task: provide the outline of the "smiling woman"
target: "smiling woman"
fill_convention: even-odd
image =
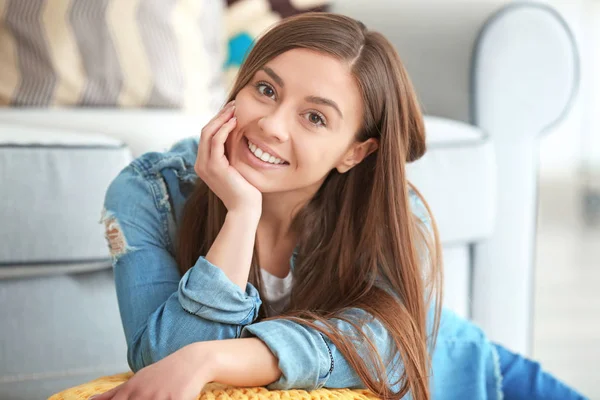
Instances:
[[[238,386],[265,386],[271,389],[367,388],[381,399],[399,399],[409,394],[413,399],[500,399],[505,392],[515,399],[558,398],[579,398],[535,365],[490,342],[479,328],[441,308],[441,256],[435,223],[424,200],[406,178],[406,163],[419,159],[425,153],[425,130],[418,102],[400,58],[388,40],[356,20],[335,14],[311,13],[283,20],[260,39],[241,68],[227,104],[202,130],[200,138],[183,141],[167,153],[149,153],[136,160],[112,182],[104,201],[110,225],[129,246],[114,257],[114,269],[120,310],[128,346],[128,361],[136,376],[98,399],[194,398],[205,384],[212,381]]]

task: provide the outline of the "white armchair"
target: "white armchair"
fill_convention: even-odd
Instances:
[[[425,157],[410,168],[411,179],[424,193],[439,224],[444,250],[447,305],[481,325],[492,339],[524,354],[530,353],[532,339],[533,275],[537,198],[538,142],[541,135],[548,133],[567,111],[579,83],[579,65],[576,45],[568,26],[557,12],[545,5],[529,2],[512,2],[503,0],[469,1],[420,0],[416,1],[370,0],[367,7],[361,0],[340,0],[335,3],[334,11],[355,17],[371,28],[381,31],[396,45],[415,86],[426,114],[430,150]]]

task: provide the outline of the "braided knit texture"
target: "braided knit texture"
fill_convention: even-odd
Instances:
[[[263,387],[251,388],[237,388],[220,384],[210,383],[204,387],[197,399],[200,400],[258,400],[262,399],[277,400],[289,400],[298,399],[309,400],[313,399],[328,400],[332,399],[339,400],[374,400],[378,398],[370,391],[361,389],[357,390],[343,389],[319,389],[310,391],[300,390],[269,390]],[[87,400],[89,397],[103,393],[125,382],[134,375],[130,372],[110,376],[106,376],[63,391],[52,396],[47,400]]]

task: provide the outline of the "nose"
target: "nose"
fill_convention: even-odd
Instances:
[[[289,138],[289,126],[285,114],[285,109],[282,107],[277,107],[259,119],[258,124],[261,129],[269,139],[281,142],[286,142]]]

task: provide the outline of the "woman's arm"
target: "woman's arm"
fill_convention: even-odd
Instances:
[[[249,387],[264,386],[278,379],[280,372],[277,367],[277,361],[267,347],[259,339],[234,339],[228,340],[195,343],[187,346],[170,355],[160,362],[149,366],[141,370],[126,382],[98,396],[93,396],[94,400],[133,399],[145,400],[150,398],[191,400],[198,398],[198,394],[207,383],[218,382],[239,387]]]
[[[182,278],[169,248],[173,248],[168,231],[168,219],[171,213],[165,185],[158,180],[164,179],[154,171],[145,171],[144,167],[152,163],[143,159],[136,161],[122,172],[111,184],[106,194],[104,220],[112,254],[118,302],[128,348],[128,360],[133,372],[162,359],[189,344],[201,341],[236,338],[240,335],[242,327],[253,322],[257,316],[261,303],[257,290],[248,283],[243,290],[228,277],[224,271],[202,256]],[[229,218],[227,230],[220,238],[224,242],[243,234],[250,238],[253,227],[248,220]],[[216,259],[221,259],[220,250],[212,253]],[[228,251],[234,256],[238,251]]]
[[[266,345],[260,340],[256,338],[236,339],[196,343],[189,346],[191,352],[195,352],[199,358],[205,357],[211,361],[210,371],[210,380],[238,387],[249,387],[266,386],[278,380],[281,375],[277,359]]]
[[[253,324],[244,329],[243,338],[212,343],[212,352],[216,370],[212,372],[215,381],[233,385],[266,386],[270,389],[300,389],[311,390],[319,388],[364,388],[364,384],[342,354],[329,339],[313,329],[291,321],[274,319]],[[432,354],[431,386],[433,398],[471,399],[482,398],[495,399],[500,391],[499,381],[501,376],[497,354],[489,340],[479,327],[444,308],[442,313],[439,333],[435,349]],[[363,330],[384,358],[393,356],[394,361],[399,361],[399,356],[387,331],[379,321],[373,318],[363,326]],[[389,382],[395,383],[403,372],[402,363],[386,364]],[[343,332],[353,335],[353,328],[343,321],[332,319],[332,323]],[[351,309],[345,315],[362,318],[370,316],[362,309]],[[431,334],[433,313],[431,308],[429,315],[428,330]],[[228,380],[227,368],[236,371]],[[248,346],[249,351],[238,351],[238,345],[240,350]],[[248,374],[248,382],[244,382],[244,374]],[[393,390],[399,390],[398,385],[394,385]],[[368,350],[361,347],[359,352]],[[243,342],[247,340],[255,340],[255,342]]]
[[[303,389],[310,390],[322,387],[331,388],[362,388],[363,385],[344,358],[331,342],[323,340],[318,332],[296,323],[282,320],[272,320],[253,324],[257,331],[267,342],[254,338],[247,338],[193,343],[135,374],[129,381],[98,397],[97,400],[109,400],[115,398],[141,399],[156,398],[196,399],[205,384],[213,381],[236,386],[266,386],[270,389]],[[457,399],[498,399],[502,397],[501,378],[497,353],[482,331],[474,325],[452,313],[444,312],[436,348],[433,356],[432,387],[432,398]],[[370,339],[374,341],[378,350],[384,353],[392,349],[385,343],[386,336],[380,333],[376,319],[363,328]],[[395,368],[388,367],[388,377],[394,382],[403,371],[400,365]],[[342,330],[347,329],[342,325],[338,325]],[[352,313],[361,311],[355,308]]]
[[[228,212],[226,216],[224,224],[207,254],[206,259],[214,265],[218,266],[232,282],[239,286],[241,290],[244,290],[247,284],[253,252],[257,228],[260,217],[260,213],[248,211],[241,211],[237,212]]]

